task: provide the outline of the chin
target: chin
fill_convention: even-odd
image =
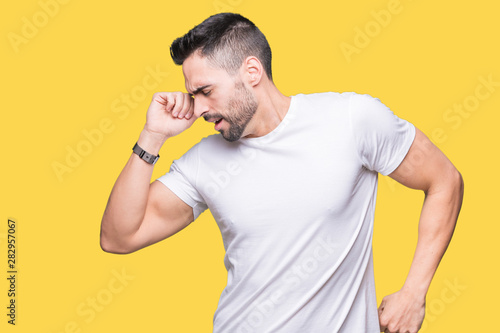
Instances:
[[[223,132],[221,132],[222,137],[227,141],[230,142],[234,142],[240,139],[241,137],[242,136],[238,137],[233,137],[235,136],[229,137],[225,136]]]

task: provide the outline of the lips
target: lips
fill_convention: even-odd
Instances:
[[[214,128],[216,129],[214,130],[219,130],[221,128],[222,124],[222,120],[224,120],[224,118],[222,117],[216,117],[205,115],[203,116],[207,122],[212,122],[215,124]]]
[[[219,119],[215,121],[215,127],[214,125],[215,130],[219,130],[221,127],[221,125],[223,118],[219,118]]]

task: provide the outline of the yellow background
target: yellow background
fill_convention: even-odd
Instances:
[[[490,0],[463,1],[395,0],[274,2],[261,0],[125,1],[73,0],[48,9],[49,0],[10,1],[0,12],[1,132],[0,269],[0,332],[210,332],[217,301],[226,281],[221,236],[208,210],[188,228],[169,239],[133,254],[120,256],[104,253],[99,246],[99,223],[112,185],[125,163],[145,121],[145,114],[153,91],[185,91],[181,69],[173,64],[168,53],[171,41],[217,11],[236,11],[252,19],[266,35],[273,49],[273,72],[276,84],[286,95],[327,91],[353,91],[375,95],[401,117],[408,120],[429,135],[462,172],[466,187],[464,204],[452,243],[435,277],[427,298],[427,317],[423,332],[495,331],[497,325],[500,293],[498,289],[499,218],[498,135],[500,87],[495,86],[486,98],[484,86],[478,106],[472,103],[481,78],[500,83],[499,4]],[[380,177],[374,236],[374,258],[378,300],[400,288],[408,271],[417,238],[417,225],[423,194],[403,187],[388,178]],[[6,238],[8,218],[16,218],[18,231],[17,326],[7,325],[7,263]],[[170,163],[206,135],[214,133],[212,126],[200,120],[188,131],[170,140],[163,148],[153,178],[169,170]],[[53,164],[66,164],[68,149],[79,149],[87,154],[58,178]],[[102,126],[108,131],[90,147],[83,131],[93,131]],[[372,11],[393,10],[389,23],[379,24]],[[475,110],[460,116],[446,110],[464,102]],[[363,46],[347,58],[340,45],[357,46]],[[155,82],[148,79],[148,70],[159,68],[162,73]],[[133,94],[136,101],[123,109],[122,96]],[[367,28],[371,36],[362,43],[356,35]],[[23,26],[38,23],[35,32]],[[125,281],[115,278],[125,273]]]

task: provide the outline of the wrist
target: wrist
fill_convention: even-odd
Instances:
[[[168,138],[167,136],[160,133],[150,131],[146,128],[144,128],[141,133],[137,142],[140,147],[149,153],[153,155],[158,155],[161,148],[165,142]]]
[[[424,286],[417,286],[413,285],[413,286],[406,283],[405,283],[401,289],[402,292],[408,295],[408,297],[412,299],[416,302],[420,302],[425,303],[426,296],[428,289]]]

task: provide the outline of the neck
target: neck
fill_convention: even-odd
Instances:
[[[249,123],[245,131],[244,137],[250,138],[263,136],[274,130],[281,122],[287,113],[291,102],[291,97],[283,95],[271,81],[267,80],[265,82],[261,82],[254,90],[258,103],[258,107],[255,114]]]

